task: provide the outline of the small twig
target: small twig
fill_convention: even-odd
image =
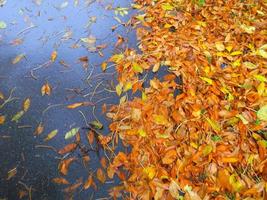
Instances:
[[[63,106],[63,104],[56,104],[48,106],[45,110],[42,111],[42,115],[46,114],[44,113],[46,112],[50,109],[54,107]]]
[[[90,100],[91,102],[93,98],[97,89],[103,82],[102,80],[100,83],[98,83],[94,89],[92,94],[90,98]]]
[[[56,147],[45,145],[35,145],[35,148],[45,148],[50,149],[56,152],[58,151],[54,148]]]
[[[20,129],[27,128],[32,128],[32,126],[30,125],[21,125],[17,127]]]
[[[19,32],[17,35],[18,36],[29,30],[33,28],[34,28],[38,27],[36,25],[32,25],[28,27]]]
[[[112,98],[111,96],[107,97],[106,97],[99,100],[94,103],[97,104],[105,100]]]
[[[87,127],[89,127],[89,125],[87,121],[85,116],[82,111],[79,110],[79,112],[82,116],[84,120]]]
[[[2,108],[8,103],[14,100],[19,99],[20,98],[14,98],[12,97],[13,93],[16,88],[14,88],[16,87],[12,88],[9,96],[0,106],[0,110]]]

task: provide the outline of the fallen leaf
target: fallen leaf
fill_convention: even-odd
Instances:
[[[65,139],[69,139],[75,136],[78,132],[80,128],[76,127],[77,128],[73,128],[65,134]]]
[[[17,174],[17,167],[14,168],[8,171],[7,178],[6,180],[9,180]]]
[[[4,115],[0,115],[0,125],[4,124],[6,117]]]
[[[103,128],[103,124],[98,121],[93,121],[89,123],[91,124],[90,125],[94,127],[96,129],[101,130]]]
[[[58,151],[58,153],[62,155],[73,151],[77,148],[77,144],[75,143],[71,143],[67,145]]]
[[[90,174],[84,184],[83,188],[86,190],[92,186],[93,182],[93,176],[94,175]]]
[[[52,181],[53,182],[60,185],[66,185],[70,184],[69,181],[64,178],[60,177],[56,177],[58,178],[53,178]]]
[[[74,109],[79,107],[83,105],[85,103],[81,102],[79,103],[75,103],[67,106],[68,109]]]
[[[42,133],[43,133],[44,129],[43,123],[39,123],[39,124],[36,129],[34,133],[34,135],[38,136],[39,135]]]
[[[72,158],[65,159],[61,161],[60,162],[58,166],[59,172],[64,175],[67,175],[68,173],[69,168],[70,164],[76,160],[78,159],[74,157],[70,157]]]
[[[47,83],[43,85],[41,89],[41,92],[42,96],[47,95],[51,95],[51,86]]]
[[[18,122],[20,118],[24,115],[25,112],[23,110],[18,112],[12,117],[11,121],[13,121]]]
[[[82,178],[81,178],[76,181],[77,182],[72,185],[64,189],[64,192],[67,193],[72,193],[78,188],[82,185]]]
[[[16,64],[20,62],[24,57],[25,59],[25,54],[23,53],[18,55],[12,60],[12,64]]]
[[[262,120],[263,121],[267,121],[267,105],[265,105],[261,107],[260,108],[257,112],[257,115],[258,119]]]
[[[164,155],[162,159],[162,163],[165,164],[170,164],[174,162],[177,158],[177,154],[176,150],[169,150],[171,151],[167,151]]]
[[[23,103],[23,108],[24,112],[27,112],[29,109],[31,102],[30,98],[29,98],[25,99],[25,101]]]
[[[56,62],[55,61],[57,57],[57,51],[53,51],[51,54],[50,59],[52,62]]]
[[[57,135],[58,131],[56,128],[55,130],[51,131],[44,140],[46,142],[52,139]]]
[[[106,176],[102,169],[98,168],[97,173],[97,178],[102,184],[105,183],[106,179]]]
[[[7,25],[4,21],[0,21],[0,29],[4,29],[8,26]]]

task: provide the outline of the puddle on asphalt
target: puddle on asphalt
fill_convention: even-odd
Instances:
[[[66,109],[67,105],[79,102],[96,102],[95,113],[99,121],[105,125],[103,133],[108,132],[108,122],[100,110],[103,103],[110,104],[119,102],[114,93],[105,90],[115,78],[114,69],[110,68],[103,75],[100,64],[107,59],[115,52],[121,49],[113,49],[119,34],[128,39],[127,45],[136,49],[135,34],[119,24],[115,17],[126,23],[132,13],[124,17],[115,15],[113,7],[130,7],[130,1],[119,0],[113,1],[92,1],[88,0],[72,1],[57,0],[49,1],[34,0],[34,1],[20,0],[22,1],[7,1],[5,5],[0,8],[0,21],[6,22],[6,28],[0,30],[0,90],[7,99],[13,89],[11,97],[12,101],[3,106],[0,110],[0,115],[6,115],[6,122],[0,126],[0,199],[18,199],[19,194],[23,196],[23,191],[31,189],[32,199],[63,199],[64,194],[62,186],[58,186],[50,182],[52,178],[59,176],[57,168],[58,160],[58,154],[47,148],[42,148],[42,145],[52,146],[56,149],[60,149],[69,142],[64,139],[64,134],[73,127],[84,127],[85,123],[81,111],[89,122],[95,119],[92,106],[82,107],[74,110]],[[113,182],[104,184],[98,184],[98,190],[77,191],[74,199],[95,199],[107,196],[109,188],[115,185],[117,180]],[[88,170],[84,169],[81,162],[75,162],[70,168],[67,178],[72,183],[80,177],[87,178]],[[30,98],[31,102],[30,108],[17,122],[11,121],[15,114],[21,110],[23,102],[26,98]],[[99,159],[95,153],[90,153],[90,171],[95,170],[99,165]],[[41,89],[47,82],[51,88],[51,95],[41,95]],[[43,142],[47,134],[56,129],[58,130],[58,134],[48,142]],[[41,122],[44,126],[44,132],[39,136],[34,136],[34,131]],[[54,50],[58,53],[55,62],[51,62],[51,55]],[[79,60],[85,57],[89,58],[88,64]],[[8,172],[16,174],[8,180]],[[98,46],[97,52],[91,52]],[[26,194],[23,199],[30,199]],[[0,99],[0,105],[5,101]],[[89,41],[85,39],[80,39],[89,37]],[[86,131],[81,129],[81,134]],[[114,31],[110,28],[114,26]]]

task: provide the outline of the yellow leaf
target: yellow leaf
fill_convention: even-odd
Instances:
[[[206,118],[207,121],[214,131],[220,131],[221,129],[220,125],[215,121],[209,118]]]
[[[83,105],[85,103],[82,102],[78,102],[80,103],[75,103],[67,106],[68,109],[74,109]]]
[[[120,82],[116,87],[116,92],[119,97],[122,93],[122,90],[123,86]]]
[[[262,82],[258,85],[257,90],[259,95],[262,96],[264,94],[265,88],[265,84],[266,83]]]
[[[209,78],[205,77],[200,77],[201,79],[211,85],[213,84],[213,80]]]
[[[158,125],[168,125],[169,123],[167,119],[162,115],[155,115],[157,114],[153,115],[154,122]]]
[[[44,140],[46,142],[52,139],[57,135],[58,131],[56,128],[55,130],[51,131]]]
[[[158,71],[160,67],[160,63],[156,63],[153,68],[152,70],[154,73]]]
[[[57,57],[57,51],[53,51],[51,54],[51,58],[50,58],[52,62],[56,62],[55,61]]]
[[[204,157],[205,156],[209,155],[212,151],[213,149],[212,145],[207,145],[206,147],[205,145],[205,149],[204,147],[202,154],[203,152]]]
[[[262,120],[263,121],[267,121],[267,105],[262,106],[257,112],[257,115],[258,119]]]
[[[128,82],[124,85],[123,90],[125,92],[126,92],[132,89],[132,83],[130,82]]]
[[[104,61],[101,65],[102,70],[103,72],[106,71],[107,67],[107,63],[105,62]]]
[[[139,131],[138,129],[138,134],[142,137],[146,137],[147,135],[146,131],[142,129],[140,129]]]
[[[234,174],[229,177],[229,182],[232,187],[233,188],[235,192],[239,192],[240,190],[244,188],[244,186],[241,181],[238,180],[238,176]]]
[[[27,112],[29,108],[31,103],[30,98],[28,98],[24,101],[23,106],[24,113],[25,112]]]
[[[225,50],[225,47],[223,43],[221,42],[216,42],[215,45],[216,49],[221,52]]]
[[[24,111],[20,111],[18,112],[12,117],[11,121],[19,122],[17,121],[24,115]]]
[[[223,157],[221,160],[222,162],[227,163],[234,163],[239,162],[239,159],[236,157]]]
[[[245,62],[244,61],[243,66],[249,69],[256,69],[257,67],[258,66],[250,62]]]
[[[166,11],[170,11],[174,9],[174,5],[173,7],[170,3],[163,3],[162,5],[162,9]]]
[[[240,27],[242,30],[249,34],[251,34],[255,32],[256,28],[253,26],[249,26],[245,24],[242,24]]]
[[[242,55],[244,53],[241,51],[235,51],[230,54],[232,56]]]
[[[16,64],[20,62],[25,56],[24,52],[23,54],[20,54],[15,57],[12,61],[12,64]]]
[[[147,175],[149,179],[153,179],[155,177],[156,173],[156,168],[153,166],[147,166],[149,167],[145,167],[143,170],[143,172]]]

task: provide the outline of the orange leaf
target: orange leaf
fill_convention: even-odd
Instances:
[[[36,129],[34,133],[33,134],[37,136],[41,134],[44,130],[44,127],[42,123],[39,123],[39,124]]]
[[[87,134],[87,138],[90,145],[91,143],[91,146],[94,142],[94,135],[93,131],[89,131]]]
[[[81,102],[79,103],[75,103],[67,106],[68,109],[74,109],[83,105],[85,103]]]
[[[83,188],[86,190],[91,187],[91,186],[93,182],[93,176],[91,173],[91,176],[90,174],[84,184]]]
[[[98,179],[101,183],[105,183],[106,179],[106,176],[102,169],[99,168],[97,171],[97,177]]]
[[[102,157],[100,161],[101,165],[103,168],[107,168],[107,161],[105,157]]]
[[[68,182],[65,178],[59,177],[57,178],[53,178],[52,181],[53,182],[60,185],[65,185],[70,184],[69,181]]]
[[[223,157],[221,160],[222,162],[227,163],[234,163],[239,162],[239,158],[235,157]]]
[[[163,164],[170,164],[175,161],[177,157],[177,153],[176,150],[171,150],[166,153],[165,154],[162,160]]]
[[[74,161],[78,159],[74,157],[72,157],[61,161],[60,162],[58,166],[58,168],[61,174],[66,175],[68,174],[68,171],[70,164]]]
[[[4,124],[6,117],[4,115],[0,115],[0,125]]]
[[[42,96],[46,95],[50,95],[51,93],[51,86],[47,83],[43,85],[41,89],[41,92]]]
[[[64,147],[57,152],[62,155],[73,151],[76,149],[77,145],[76,143],[73,143],[69,144]]]

